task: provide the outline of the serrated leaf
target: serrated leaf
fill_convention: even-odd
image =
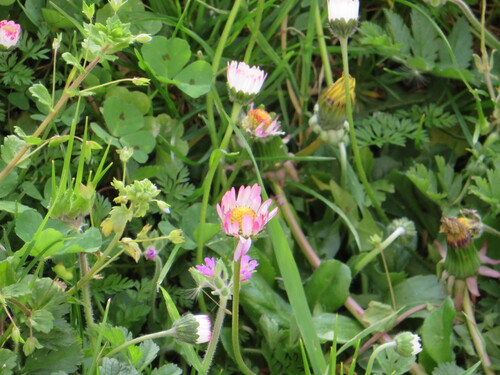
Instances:
[[[41,309],[43,310],[37,310],[33,311],[30,320],[33,328],[37,331],[47,333],[53,328],[54,322],[54,316],[49,311]]]
[[[1,157],[5,163],[9,163],[26,144],[24,140],[20,138],[15,135],[10,135],[4,138],[4,144],[0,147]],[[15,165],[20,168],[27,168],[30,164],[29,158]]]
[[[4,298],[16,298],[31,293],[31,289],[26,284],[22,283],[17,283],[5,287],[1,289],[1,293]],[[0,267],[0,272],[3,271]]]
[[[101,366],[99,367],[100,375],[138,375],[139,373],[137,370],[125,363],[119,362],[117,359],[113,358],[104,357]]]
[[[169,363],[171,364],[164,365],[158,369],[154,369],[151,373],[151,375],[180,375],[184,372],[177,365],[173,364]]]
[[[84,73],[85,72],[85,68],[80,64],[79,59],[78,59],[70,53],[68,52],[64,52],[61,57],[63,58],[68,65],[72,65],[76,67],[80,72],[80,73]]]
[[[411,30],[412,28],[413,41],[411,45],[411,49],[414,56],[423,58],[426,64],[427,68],[421,70],[431,70],[435,63],[440,45],[437,39],[437,34],[435,30],[429,22],[424,16],[414,9],[412,9],[411,18],[412,23]]]
[[[384,12],[389,22],[388,23],[392,35],[395,40],[400,47],[400,53],[403,55],[409,55],[410,51],[410,47],[413,43],[413,39],[409,29],[401,17],[397,14],[389,10],[384,9]]]
[[[32,85],[29,89],[30,93],[37,99],[39,103],[49,108],[50,112],[54,111],[53,110],[52,105],[52,98],[49,92],[45,86],[39,83]]]
[[[143,354],[136,366],[139,370],[139,371],[143,371],[145,367],[146,367],[156,358],[157,354],[159,351],[159,346],[155,344],[152,340],[147,340],[143,342],[142,342],[139,347]]]
[[[1,363],[0,371],[0,375],[12,375],[13,371],[12,370],[16,367],[17,363],[17,355],[13,352],[7,349],[0,349],[0,365]]]
[[[458,69],[468,69],[472,60],[473,48],[472,50],[473,40],[469,24],[464,17],[462,17],[457,20],[448,36],[448,41],[450,44],[458,65]],[[452,66],[456,68],[453,63],[448,50],[444,45],[439,49],[440,61],[440,65],[445,66]]]
[[[50,375],[54,372],[61,371],[68,373],[75,373],[78,369],[83,357],[80,344],[74,342],[59,350],[54,350],[40,349],[35,351],[32,355],[27,358],[23,373],[28,375]]]
[[[419,190],[432,200],[438,202],[446,197],[448,193],[442,192],[438,192],[437,180],[435,174],[427,169],[423,164],[419,163],[412,167],[406,172],[406,176],[416,185]]]

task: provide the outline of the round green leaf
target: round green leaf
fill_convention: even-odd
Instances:
[[[168,80],[171,79],[186,65],[190,58],[191,52],[189,45],[185,40],[177,38],[169,39],[159,36],[154,36],[152,41],[142,46],[141,50],[144,60],[155,75]]]
[[[16,217],[15,226],[15,231],[18,237],[22,239],[25,242],[30,242],[38,229],[43,220],[43,218],[41,214],[35,210],[28,210],[23,212]]]
[[[454,360],[452,341],[453,322],[455,317],[455,311],[453,301],[448,297],[440,307],[429,314],[424,321],[422,328],[422,334],[423,348],[432,359],[438,363],[448,362]]]
[[[210,65],[205,61],[196,61],[188,66],[175,76],[173,83],[189,96],[196,98],[207,93],[210,89],[212,78],[212,70]]]
[[[345,316],[328,313],[324,313],[314,317],[313,318],[314,325],[318,336],[321,340],[328,341],[333,341],[336,315],[338,317],[338,321],[337,325],[338,329],[337,336],[337,342],[342,344],[347,342],[353,338],[363,330],[363,327],[355,320]]]
[[[321,263],[320,267],[316,270],[311,278],[306,285],[305,289],[309,304],[312,308],[318,303],[322,305],[327,311],[334,311],[342,306],[349,294],[349,289],[351,281],[351,272],[349,267],[341,262],[332,259]]]
[[[144,123],[144,119],[140,111],[135,106],[131,105],[119,97],[113,96],[106,99],[102,110],[106,124],[110,133],[114,136],[123,136],[137,131],[143,127]]]

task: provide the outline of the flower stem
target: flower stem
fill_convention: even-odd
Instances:
[[[370,252],[359,261],[354,267],[354,274],[358,273],[374,258],[379,254],[392,243],[400,236],[405,233],[405,229],[401,226],[399,226],[385,240],[379,244]]]
[[[213,180],[218,167],[223,155],[221,150],[225,150],[227,148],[233,132],[233,125],[236,121],[241,110],[241,104],[234,102],[231,117],[231,122],[226,129],[226,131],[221,143],[219,149],[214,151],[210,159],[208,171],[203,184],[203,192],[202,205],[200,215],[200,223],[199,225],[197,243],[198,241],[197,254],[196,259],[197,263],[201,263],[203,258],[203,250],[204,244],[203,242],[209,198]]]
[[[255,375],[246,365],[242,357],[239,342],[239,299],[240,283],[240,279],[241,257],[236,261],[234,262],[233,281],[233,290],[232,313],[232,342],[234,354],[236,362],[243,373],[247,375]]]
[[[474,311],[472,307],[469,294],[466,287],[465,282],[461,280],[457,280],[456,283],[460,283],[461,288],[464,290],[463,307],[463,312],[465,316],[467,326],[477,353],[481,360],[482,365],[484,371],[486,375],[494,375],[496,371],[490,369],[491,365],[491,361],[484,347],[482,338],[478,329],[477,324],[475,320]]]
[[[225,315],[226,308],[228,297],[226,296],[221,296],[219,300],[219,307],[217,313],[216,318],[214,322],[212,334],[212,338],[208,345],[202,364],[203,374],[207,374],[211,365],[215,352],[220,336]]]
[[[55,118],[60,110],[62,109],[66,102],[71,96],[70,92],[77,89],[93,68],[97,65],[101,58],[98,55],[86,68],[84,73],[80,74],[72,83],[67,90],[65,90],[51,112],[46,117],[31,136],[34,137],[38,137]],[[5,178],[21,159],[31,146],[27,144],[23,146],[4,168],[0,173],[0,183]],[[108,48],[106,45],[101,52],[105,52]]]
[[[393,347],[397,344],[393,341],[391,341],[383,344],[377,347],[373,352],[370,357],[366,368],[365,375],[370,375],[372,371],[374,361],[380,352],[390,347]]]
[[[111,357],[129,346],[137,344],[147,340],[150,340],[165,337],[173,336],[174,332],[175,334],[175,329],[171,328],[171,329],[154,333],[141,336],[126,342],[109,352],[106,356],[107,357]]]
[[[349,78],[348,43],[348,39],[345,37],[339,37],[342,55],[344,78],[346,102],[346,111],[349,124],[349,129],[351,144],[356,166],[359,176],[367,194],[373,206],[377,212],[380,219],[387,224],[389,221],[380,204],[367,178],[362,162],[360,152],[358,147],[354,125],[351,101],[350,95]]]
[[[84,309],[84,313],[88,328],[89,327],[94,326],[93,312],[90,288],[88,283],[82,285],[82,294]],[[89,271],[88,261],[86,253],[79,253],[79,261],[81,277],[83,278]]]
[[[333,78],[330,64],[324,35],[323,30],[323,23],[322,23],[320,11],[318,6],[316,6],[315,13],[315,20],[316,32],[318,36],[317,41],[320,49],[320,53],[324,69],[325,78],[327,86],[331,85],[333,82]]]

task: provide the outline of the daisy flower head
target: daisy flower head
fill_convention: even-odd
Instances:
[[[252,102],[250,109],[241,122],[241,126],[253,137],[263,140],[267,140],[273,136],[286,134],[282,131],[279,131],[281,125],[278,121],[278,117],[273,113],[269,113],[263,107],[255,108]]]
[[[240,186],[237,195],[234,187],[225,193],[220,204],[217,204],[217,211],[222,223],[222,227],[226,234],[231,236],[248,238],[258,235],[263,229],[269,220],[273,218],[278,211],[278,207],[269,212],[269,208],[272,202],[270,198],[262,204],[261,193],[261,188],[257,183],[252,186]]]
[[[251,67],[247,64],[243,62],[231,61],[227,67],[227,83],[230,99],[243,105],[249,103],[260,91],[267,76],[267,74],[258,67],[254,66]]]
[[[348,38],[356,30],[359,16],[359,0],[328,0],[328,16],[330,23],[330,29],[334,37]]]
[[[13,21],[4,20],[0,21],[0,50],[7,50],[17,45],[20,38],[21,30],[21,26]]]

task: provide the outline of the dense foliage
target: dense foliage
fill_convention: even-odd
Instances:
[[[493,374],[500,369],[500,289],[498,284],[500,251],[500,81],[499,40],[500,8],[497,2],[476,0],[360,0],[358,23],[330,21],[327,0],[86,0],[0,0],[0,19],[15,22],[0,24],[0,41],[21,29],[19,41],[2,47],[0,56],[0,374],[136,374],[169,375],[185,373],[338,374]],[[230,61],[243,61],[264,71],[255,79],[262,89],[227,81]],[[230,196],[232,187],[249,186],[235,204]],[[213,331],[210,338],[204,315],[210,316]]]

